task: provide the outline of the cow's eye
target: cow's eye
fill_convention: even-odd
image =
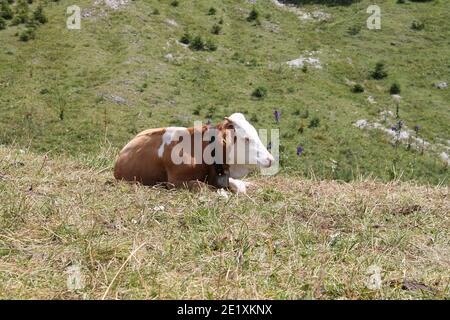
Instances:
[[[247,137],[245,137],[245,142],[250,142],[250,139]]]

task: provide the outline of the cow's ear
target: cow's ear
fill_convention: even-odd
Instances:
[[[233,123],[228,117],[224,117],[223,128],[226,129],[234,129],[234,127]]]

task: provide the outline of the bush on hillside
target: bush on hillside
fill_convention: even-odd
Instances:
[[[372,74],[370,74],[373,79],[380,80],[386,77],[387,77],[387,73],[384,69],[384,63],[380,62],[379,61],[376,65],[375,70],[370,73]]]
[[[215,15],[216,13],[216,9],[213,7],[211,7],[208,11],[208,15]]]
[[[320,126],[320,119],[317,117],[313,117],[315,118],[312,118],[308,126],[308,128],[315,128]]]
[[[347,31],[347,35],[348,34],[353,36],[354,35],[360,34],[359,33],[361,29],[361,27],[357,25],[356,25],[349,27]]]
[[[214,24],[211,30],[211,33],[216,35],[220,34],[221,28],[221,26],[217,24]]]
[[[364,92],[364,88],[363,86],[359,84],[355,84],[352,88],[352,92],[356,93],[360,93]]]
[[[210,39],[208,39],[205,44],[205,49],[206,49],[210,51],[216,51],[217,49],[217,45]]]
[[[247,16],[247,21],[251,22],[252,21],[256,21],[258,19],[259,15],[258,11],[254,8],[253,8],[249,14],[248,18]]]
[[[29,18],[29,8],[28,3],[24,0],[18,0],[17,4],[15,8],[15,12],[14,17],[11,23],[12,25],[16,25],[28,22]]]
[[[264,98],[267,94],[267,89],[265,87],[261,86],[259,86],[253,91],[251,95],[256,98],[260,98],[258,99]]]
[[[180,38],[180,42],[184,44],[189,45],[192,39],[191,35],[188,33],[184,33],[182,37]]]
[[[19,35],[20,42],[21,41],[26,42],[32,39],[35,39],[35,32],[34,28],[26,28],[26,29],[22,31]]]
[[[33,13],[33,17],[35,21],[37,21],[42,24],[45,24],[48,20],[44,13],[43,8],[40,4]]]
[[[414,20],[416,21],[413,21],[411,25],[411,29],[418,31],[423,30],[425,26],[423,22],[418,21]]]
[[[176,7],[179,5],[179,1],[177,0],[173,0],[170,4],[171,6]]]
[[[189,46],[192,50],[198,51],[206,49],[205,48],[205,44],[201,37],[199,36],[195,36]]]
[[[393,83],[390,88],[390,94],[392,95],[396,94],[400,94],[401,90],[400,85],[397,83]]]
[[[9,20],[13,18],[13,12],[9,4],[6,0],[4,0],[1,2],[0,9],[0,17],[6,20]]]
[[[4,18],[0,17],[0,30],[2,30],[6,28],[6,20]]]

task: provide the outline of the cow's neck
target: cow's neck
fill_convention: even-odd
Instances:
[[[247,165],[237,164],[226,164],[226,169],[228,169],[228,172],[231,178],[240,178],[246,175],[250,172],[250,170]],[[226,138],[226,135],[224,127],[222,123],[219,123],[215,128],[221,132],[221,136],[222,141],[226,141],[225,136]],[[223,146],[224,148],[224,162],[226,163],[228,151],[225,142]]]

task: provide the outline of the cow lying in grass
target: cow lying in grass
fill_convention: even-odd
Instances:
[[[191,187],[203,183],[219,188],[228,188],[234,192],[246,193],[247,183],[238,179],[246,175],[253,166],[268,168],[274,163],[274,158],[268,151],[261,141],[255,129],[245,118],[241,113],[235,113],[213,128],[207,125],[189,128],[179,127],[174,127],[151,129],[141,132],[122,149],[115,163],[114,174],[115,178],[120,180],[135,181],[148,185],[164,184],[175,187],[184,186]]]

